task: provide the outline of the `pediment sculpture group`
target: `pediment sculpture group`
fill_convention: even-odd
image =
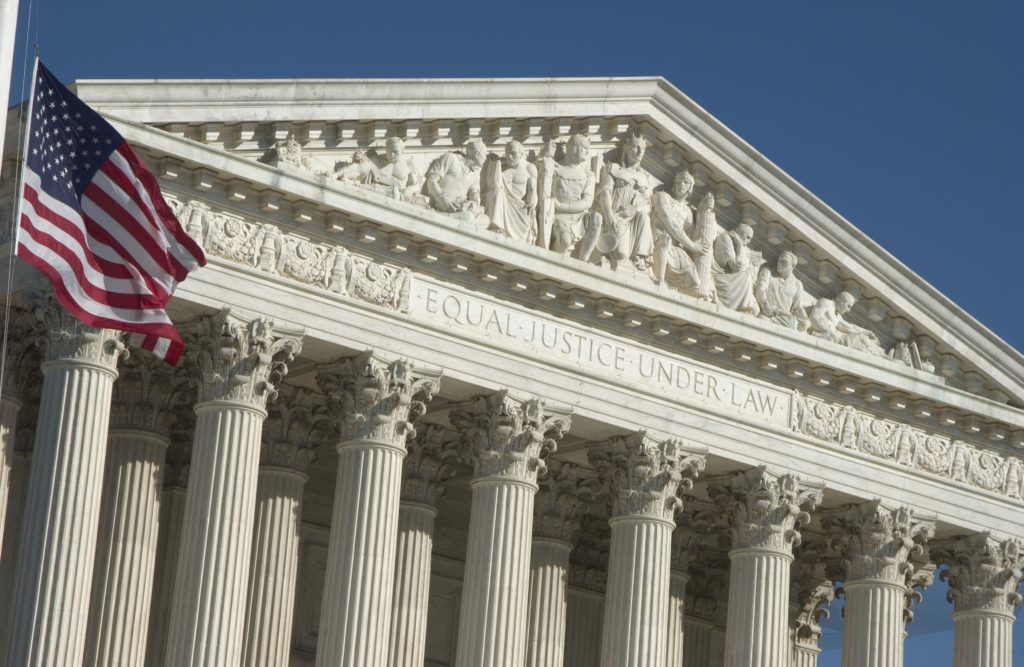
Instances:
[[[755,230],[745,222],[728,231],[717,222],[714,195],[707,191],[695,207],[690,201],[697,181],[687,169],[676,173],[670,188],[664,188],[640,166],[648,144],[641,135],[626,136],[617,159],[606,162],[598,175],[591,165],[589,139],[573,133],[564,144],[564,156],[556,160],[556,144],[549,140],[530,163],[520,141],[508,141],[502,158],[488,152],[481,139],[469,140],[462,151],[450,151],[435,159],[423,173],[406,151],[401,137],[387,138],[382,167],[363,151],[357,151],[350,162],[338,162],[326,178],[375,190],[402,202],[423,206],[499,233],[516,242],[536,245],[585,262],[647,273],[653,281],[692,296],[879,357],[890,357],[929,372],[933,367],[900,345],[887,352],[874,333],[845,319],[856,298],[845,290],[833,298],[809,296],[794,271],[798,262],[796,254],[786,250],[779,255],[774,271],[764,263],[760,252],[749,247]],[[268,152],[266,161],[316,171],[296,140],[290,137]]]

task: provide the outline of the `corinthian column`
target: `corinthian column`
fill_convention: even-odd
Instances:
[[[258,479],[244,650],[242,664],[246,667],[274,667],[289,663],[297,570],[302,497],[308,465],[315,459],[314,450],[318,434],[314,429],[313,413],[318,401],[309,390],[283,387],[279,402],[268,410],[268,418],[264,424]]]
[[[915,571],[909,557],[922,551],[921,544],[932,536],[934,528],[932,523],[914,521],[909,507],[885,508],[878,499],[849,508],[843,515],[826,517],[823,523],[842,553],[845,571],[843,589],[845,597],[842,667],[902,667],[906,604],[910,590],[907,583]]]
[[[238,664],[241,660],[261,436],[267,400],[276,395],[276,387],[287,371],[287,365],[301,349],[300,336],[284,334],[265,319],[246,321],[226,310],[198,321],[186,337],[187,370],[201,380],[185,510],[165,663],[177,667],[197,666],[216,667]]]
[[[601,667],[661,667],[665,665],[670,589],[671,534],[675,527],[674,514],[683,505],[679,496],[691,488],[696,477],[704,467],[704,455],[683,447],[680,441],[672,439],[660,441],[642,431],[594,446],[587,455],[598,474],[599,492],[610,500],[611,538],[601,657]]]
[[[798,477],[792,474],[776,475],[761,467],[735,474],[728,485],[711,485],[707,492],[718,507],[731,534],[729,598],[727,615],[725,667],[776,667],[790,661],[791,647],[788,630],[788,613],[792,548],[800,539],[799,529],[810,520],[808,511],[819,505],[823,497],[820,489],[801,488]]]
[[[539,481],[539,491],[535,499],[533,541],[531,559],[529,603],[529,621],[527,641],[527,667],[562,667],[565,651],[566,613],[570,555],[580,527],[580,513],[582,503],[578,495],[579,471],[574,464],[550,460],[548,474]]]
[[[33,343],[38,335],[38,322],[28,310],[11,306],[9,320],[5,323],[4,318],[0,317],[0,327],[7,328],[7,350],[3,361],[2,394],[0,398],[0,552],[2,549],[7,511],[9,501],[14,451],[14,444],[19,412],[22,406],[22,387],[38,363]]]
[[[825,550],[824,543],[805,543],[796,549],[792,572],[790,594],[790,621],[793,657],[792,667],[816,667],[820,652],[819,643],[822,632],[819,620],[829,616],[828,607],[834,598],[834,584],[825,574],[822,560]]]
[[[449,420],[460,431],[468,456],[473,460],[472,502],[459,626],[456,667],[521,667],[525,664],[528,608],[529,564],[534,499],[538,473],[546,468],[541,456],[555,450],[557,441],[568,428],[571,421],[567,414],[553,415],[540,399],[521,400],[503,391],[481,396],[454,407]]]
[[[337,448],[339,459],[316,662],[319,667],[386,665],[395,570],[396,539],[403,464],[407,439],[415,434],[412,423],[424,413],[425,404],[439,388],[439,372],[414,369],[407,360],[387,361],[369,352],[322,367],[316,379],[327,396],[332,429],[338,436]]]
[[[702,547],[702,541],[695,531],[689,526],[687,520],[687,525],[678,525],[672,535],[670,570],[668,622],[666,634],[666,664],[675,667],[682,667],[684,656],[686,604],[686,588],[689,580],[690,563],[694,555]]]
[[[93,572],[93,587],[90,604],[84,665],[99,667],[113,665],[142,667],[148,628],[148,615],[153,585],[153,570],[156,548],[163,466],[173,414],[170,403],[174,388],[171,367],[150,355],[135,353],[126,361],[114,386],[101,509],[97,556]]]
[[[947,552],[935,550],[933,554],[950,565],[944,576],[948,578],[950,589],[947,597],[954,603],[954,636],[953,667],[1011,667],[1013,663],[1012,654],[1012,627],[1015,619],[1014,610],[1021,605],[1022,598],[1018,591],[1024,564],[1024,547],[1019,540],[998,539],[986,533],[956,539]]]
[[[92,329],[72,318],[49,294],[25,295],[45,327],[42,395],[23,516],[15,587],[11,608],[11,624],[5,665],[80,665],[84,655],[86,623],[95,554],[112,385],[117,376],[116,365],[124,351],[120,332]]]
[[[445,491],[443,483],[455,474],[454,461],[458,458],[457,433],[440,425],[427,425],[408,444],[408,453],[403,462],[403,476],[401,497],[399,506],[394,588],[391,618],[388,664],[392,667],[420,667],[424,664],[429,598],[434,522],[437,512],[436,503]]]
[[[727,553],[711,547],[706,542],[693,552],[689,566],[690,577],[687,583],[684,624],[685,644],[682,667],[723,667],[724,661],[729,572],[729,559]]]

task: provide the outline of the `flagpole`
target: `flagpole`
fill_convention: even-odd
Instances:
[[[0,95],[3,101],[3,120],[0,124],[0,158],[3,154],[6,136],[7,116],[7,111],[10,105],[10,94],[17,28],[18,24],[18,12],[19,0],[0,0]],[[2,159],[0,159],[0,171],[3,167]]]

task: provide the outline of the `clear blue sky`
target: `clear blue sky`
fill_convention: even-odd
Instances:
[[[289,3],[178,0],[172,3],[103,0],[44,2],[40,10],[40,40],[44,60],[61,78],[584,76],[663,75],[933,285],[1018,349],[1024,348],[1024,297],[1020,296],[1024,239],[1024,134],[1021,110],[1024,106],[1024,3],[996,0],[974,4],[941,0],[830,2],[567,2],[328,2],[295,0]],[[926,608],[911,627],[907,667],[948,664],[952,645],[949,633],[925,634],[929,629],[951,628],[942,583],[926,595]],[[1018,663],[1024,665],[1024,625],[1018,625]],[[839,665],[837,651],[823,655],[821,667]]]

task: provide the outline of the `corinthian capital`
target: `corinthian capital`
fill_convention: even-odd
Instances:
[[[43,332],[40,321],[28,310],[15,306],[11,306],[7,320],[0,316],[0,326],[5,327],[7,332],[7,345],[2,388],[3,395],[10,398],[21,399],[27,382],[31,380],[31,374],[39,368],[37,344]]]
[[[24,301],[39,323],[39,337],[44,353],[44,362],[52,362],[60,360],[72,360],[96,363],[113,370],[122,357],[127,356],[123,340],[123,332],[106,329],[96,329],[77,320],[58,302],[49,288],[25,290]]]
[[[671,521],[682,505],[680,496],[692,488],[694,481],[705,466],[705,453],[689,448],[676,439],[658,440],[643,430],[626,436],[617,437],[593,447],[587,454],[598,475],[596,494],[607,497],[611,503],[611,517],[641,516]]]
[[[455,464],[459,457],[459,442],[458,433],[441,425],[431,424],[417,429],[416,437],[408,441],[408,452],[403,462],[402,500],[434,505],[445,492],[444,482],[452,478],[457,470]]]
[[[287,366],[301,350],[302,337],[300,332],[283,330],[266,318],[246,320],[225,308],[217,314],[201,318],[188,327],[186,338],[186,363],[194,376],[200,378],[199,401],[238,401],[261,409],[265,408],[268,401],[276,398],[278,386],[288,372]]]
[[[357,440],[373,440],[404,448],[408,439],[415,436],[414,422],[425,413],[425,405],[439,389],[440,371],[416,368],[406,359],[387,360],[371,351],[366,351],[356,356],[341,359],[321,367],[317,373],[317,383],[327,396],[327,418],[332,431],[338,433],[341,443]]]
[[[817,648],[822,632],[820,620],[829,617],[830,613],[828,608],[835,596],[834,584],[825,573],[825,565],[823,561],[826,545],[820,542],[804,543],[794,550],[794,560],[791,571],[790,604],[790,621],[793,639],[796,645]]]
[[[915,569],[909,559],[922,553],[924,544],[934,535],[934,524],[927,521],[915,521],[911,509],[905,506],[890,508],[883,506],[879,499],[850,507],[841,514],[825,517],[823,525],[830,535],[833,547],[839,549],[843,557],[844,581],[848,582],[863,579],[884,579],[895,583],[906,584],[909,577],[913,577]]]
[[[283,385],[280,389],[278,400],[268,410],[268,415],[263,426],[260,466],[287,468],[303,473],[316,458],[314,448],[321,442],[323,433],[317,427],[322,399],[310,390]]]
[[[504,390],[492,394],[475,397],[453,407],[449,416],[451,424],[459,431],[468,456],[474,466],[476,477],[508,477],[535,484],[537,476],[547,468],[541,457],[556,450],[558,441],[569,428],[571,420],[567,412],[557,411],[547,406],[543,400],[535,398],[526,399],[516,398]]]
[[[561,540],[570,544],[574,544],[581,528],[580,516],[583,506],[579,491],[581,477],[579,468],[574,464],[552,460],[548,461],[548,473],[538,482],[539,487],[534,506],[534,536]]]
[[[770,472],[763,466],[733,474],[728,484],[711,484],[707,492],[721,512],[722,522],[730,529],[732,549],[755,548],[769,548],[788,553],[801,541],[800,528],[810,522],[809,512],[822,502],[822,489],[801,484],[799,477],[793,474],[778,475]]]
[[[934,558],[949,565],[948,571],[942,573],[941,577],[948,580],[949,586],[947,597],[953,603],[956,611],[988,610],[1011,614],[1021,605],[1022,597],[1017,591],[1024,574],[1024,546],[1019,540],[996,538],[987,532],[955,539],[944,548],[933,549]]]

